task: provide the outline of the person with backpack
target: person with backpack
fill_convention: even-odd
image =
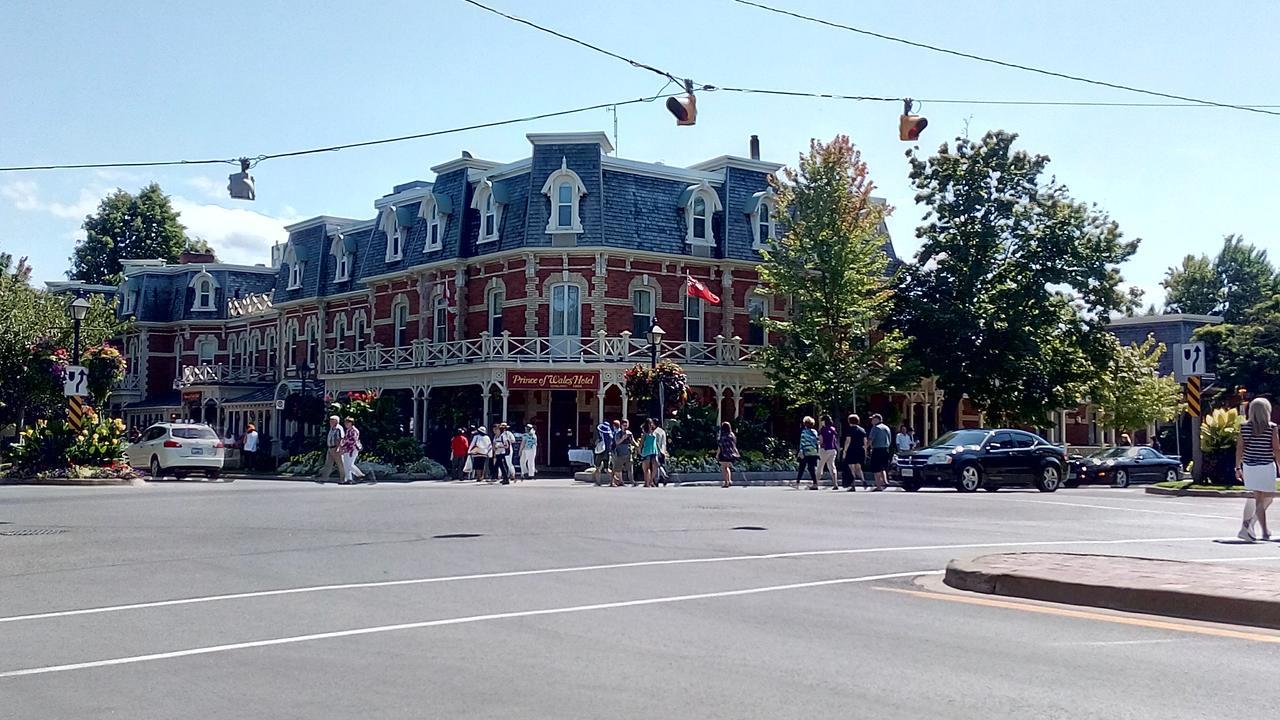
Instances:
[[[477,483],[486,479],[486,467],[492,451],[492,441],[484,426],[479,426],[471,439],[468,454],[471,465],[472,477]]]
[[[606,421],[602,420],[596,427],[596,440],[594,448],[594,454],[595,466],[593,472],[593,482],[595,486],[600,486],[600,475],[603,471],[607,475],[611,476],[611,459],[614,442],[614,436],[612,426]]]

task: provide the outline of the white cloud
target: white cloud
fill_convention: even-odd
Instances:
[[[198,190],[204,195],[212,199],[221,199],[227,196],[227,185],[225,180],[212,179],[204,176],[195,176],[186,180],[186,184]]]
[[[240,264],[270,263],[270,246],[288,239],[284,226],[298,220],[296,216],[277,217],[242,208],[230,208],[198,202],[176,195],[172,199],[173,206],[180,214],[180,222],[186,226],[188,235],[200,237],[208,241],[221,261]]]
[[[47,202],[41,200],[38,185],[35,181],[13,181],[0,187],[0,195],[9,201],[16,209],[24,211],[46,212],[57,217],[80,219],[95,210],[104,191],[100,188],[82,188],[79,192],[79,198],[75,203]]]

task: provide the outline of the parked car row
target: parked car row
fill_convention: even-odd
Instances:
[[[1095,483],[1104,483],[1123,488],[1134,482],[1172,481],[1181,478],[1180,461],[1146,447],[1124,447],[1103,449],[1086,456],[1068,457],[1065,448],[1051,443],[1035,434],[1017,429],[966,429],[947,433],[929,445],[898,457],[896,479],[903,489],[913,493],[923,487],[953,487],[961,492],[994,491],[1007,486],[1031,486],[1043,492],[1053,492],[1060,488]]]

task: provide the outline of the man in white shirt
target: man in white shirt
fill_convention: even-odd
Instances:
[[[349,480],[345,472],[339,448],[345,433],[340,423],[340,418],[335,415],[329,417],[329,429],[326,435],[326,447],[324,464],[314,482],[321,483],[331,477],[334,469],[338,471],[340,481],[344,483]]]
[[[257,469],[258,463],[258,458],[259,436],[255,424],[249,423],[247,427],[241,443],[242,457],[242,465],[245,470],[252,470]]]

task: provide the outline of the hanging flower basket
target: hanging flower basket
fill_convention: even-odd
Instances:
[[[688,398],[689,385],[687,376],[681,366],[669,360],[663,360],[654,368],[639,363],[624,372],[624,382],[629,398],[638,401],[648,401],[657,396],[659,386],[663,387],[663,397],[668,410],[679,409]]]

